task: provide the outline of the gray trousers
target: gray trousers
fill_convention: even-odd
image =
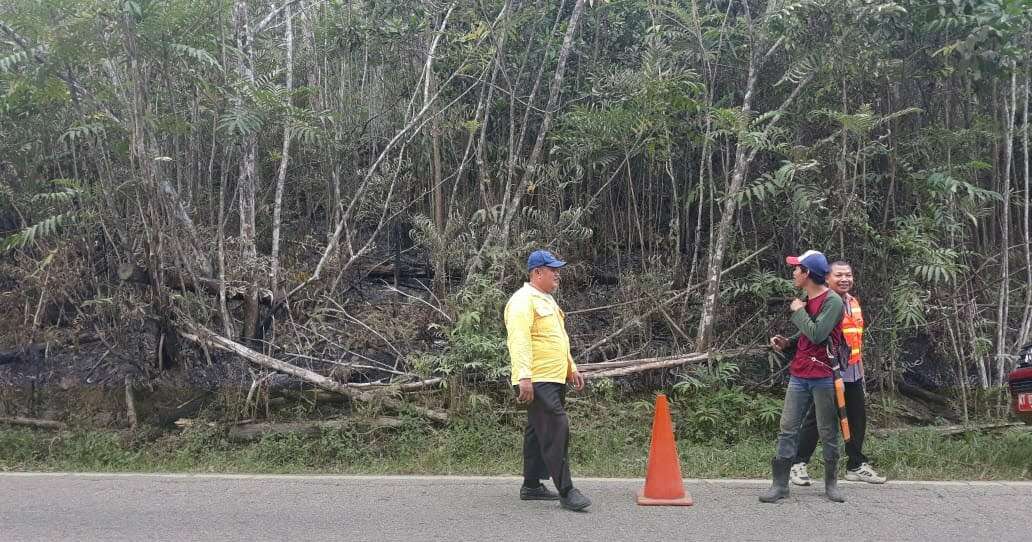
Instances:
[[[524,433],[524,444],[523,449],[524,465],[523,474],[525,480],[539,480],[551,478],[560,494],[564,494],[573,487],[568,462],[568,450],[570,434],[568,417],[564,407],[565,403],[566,384],[542,382],[533,384],[534,398],[528,409],[528,423]]]
[[[862,464],[869,461],[862,451],[866,430],[865,390],[862,381],[844,383],[844,392],[846,403],[848,421],[852,439],[844,445],[847,456],[847,469],[852,470],[858,469]],[[795,463],[808,463],[815,451],[818,438],[818,432],[815,411],[811,408],[803,423],[799,438],[799,447]]]
[[[812,403],[816,416],[818,433],[823,444],[823,454],[826,465],[835,465],[840,455],[839,448],[838,415],[832,378],[811,379],[791,377],[786,393],[782,414],[776,450],[776,459],[794,460],[797,455],[800,429]]]

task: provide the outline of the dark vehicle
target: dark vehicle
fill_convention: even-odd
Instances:
[[[1009,374],[1008,379],[1012,400],[1012,409],[1016,416],[1027,424],[1032,425],[1032,343],[1026,345],[1019,351],[1017,368]]]

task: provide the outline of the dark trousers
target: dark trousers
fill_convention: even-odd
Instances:
[[[862,453],[863,443],[865,436],[867,422],[866,418],[865,395],[862,381],[855,382],[844,382],[847,415],[851,436],[850,442],[846,443],[845,447],[848,458],[847,469],[853,470],[858,468],[869,459]],[[797,456],[794,463],[808,463],[815,451],[818,438],[818,430],[815,412],[812,405],[800,431]]]
[[[563,495],[573,487],[568,461],[568,450],[570,433],[568,417],[564,407],[567,388],[565,384],[542,382],[533,384],[534,398],[528,409],[528,422],[524,435],[524,445],[523,449],[524,465],[523,475],[526,481],[540,480],[549,478],[553,480],[557,491]]]

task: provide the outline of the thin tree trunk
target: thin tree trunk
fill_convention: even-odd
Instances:
[[[240,158],[237,192],[239,204],[239,232],[242,255],[246,266],[253,265],[257,258],[255,235],[256,221],[257,165],[257,133],[253,131],[242,136],[242,152]],[[234,4],[233,21],[235,36],[239,57],[237,67],[239,77],[249,85],[255,85],[255,75],[253,69],[253,42],[254,34],[251,30],[250,17],[246,0],[236,0]],[[244,107],[242,96],[235,96],[236,107]],[[244,332],[253,331],[253,326]]]
[[[967,380],[967,368],[965,363],[966,355],[961,346],[957,336],[959,333],[959,324],[958,327],[958,332],[954,333],[953,323],[958,322],[960,314],[956,297],[952,299],[954,310],[954,320],[945,322],[945,327],[950,340],[954,355],[957,361],[958,369],[957,377],[961,393],[963,416],[964,423],[968,423],[969,418]]]
[[[535,144],[528,159],[523,177],[510,205],[507,200],[507,220],[503,227],[502,241],[506,244],[510,224],[512,219],[518,211],[519,205],[526,188],[534,177],[543,149],[545,140],[549,132],[557,110],[563,81],[565,76],[567,63],[584,9],[585,0],[577,0],[572,12],[558,57],[558,63],[550,89],[549,98]]]
[[[480,136],[475,151],[475,159],[477,166],[477,175],[481,204],[485,212],[489,212],[494,203],[494,198],[488,183],[488,166],[486,157],[488,145],[488,130],[491,117],[491,107],[498,74],[503,63],[503,56],[507,32],[503,32],[497,46],[498,50],[492,63],[491,77],[487,89],[487,106],[483,111],[483,116],[479,124]]]
[[[223,329],[226,337],[234,337],[235,333],[233,321],[227,306],[225,240],[226,204],[226,184],[227,160],[225,150],[220,169],[221,175],[219,186],[217,226],[217,255],[219,290],[218,296],[220,312],[223,322]]]
[[[709,349],[712,342],[715,328],[720,287],[725,252],[730,241],[734,221],[737,211],[737,194],[743,185],[750,166],[759,148],[750,148],[740,139],[736,143],[734,168],[730,182],[727,188],[715,237],[710,247],[710,256],[707,271],[707,288],[704,298],[697,338],[696,350],[701,351]],[[743,98],[742,113],[745,118],[749,118],[757,80],[764,63],[780,46],[781,41],[776,41],[761,57],[759,51],[765,48],[764,41],[761,37],[761,43],[750,47],[750,57],[745,94]],[[789,95],[774,113],[764,129],[764,133],[769,133],[781,119],[784,113],[794,102],[802,90],[812,79],[815,74],[811,72],[799,81]],[[751,30],[753,25],[747,1],[742,3]],[[774,8],[768,4],[768,9]]]
[[[432,194],[435,224],[440,232],[444,233],[447,223],[445,193],[442,168],[443,170],[440,143],[441,130],[440,123],[435,119],[431,124],[430,130],[431,134],[432,174]]]
[[[511,148],[508,163],[507,184],[506,197],[508,197],[509,187],[514,178],[514,174],[516,159],[525,142],[530,122],[530,115],[534,109],[534,105],[543,79],[545,68],[547,64],[543,58],[539,65],[534,84],[528,97],[521,125],[519,137]],[[560,27],[562,19],[562,12],[565,6],[566,0],[560,0],[557,10],[556,18],[548,37],[555,35]]]
[[[1004,198],[1002,212],[1000,217],[1001,279],[997,317],[998,322],[996,348],[997,384],[1002,386],[1008,366],[1008,355],[1007,336],[1009,315],[1010,275],[1009,263],[1010,231],[1011,169],[1013,150],[1013,140],[1017,101],[1017,92],[1016,87],[1017,73],[1016,68],[1012,72],[1010,84],[1010,97],[1003,100],[1006,118],[1004,154],[1004,163],[1001,192]]]
[[[126,375],[124,380],[127,420],[130,431],[135,431],[138,423],[138,418],[133,387],[133,380],[131,376]]]
[[[1029,132],[1029,102],[1031,91],[1030,87],[1032,71],[1032,67],[1026,67],[1024,86],[1024,94],[1022,144],[1024,164],[1023,209],[1023,246],[1026,266],[1025,291],[1025,305],[1023,314],[1021,331],[1017,345],[1021,346],[1027,343],[1032,332],[1032,232],[1030,232],[1030,183]]]
[[[665,164],[665,171],[671,183],[671,207],[670,212],[671,216],[669,224],[670,234],[670,244],[672,245],[673,253],[671,263],[672,268],[675,269],[679,276],[685,275],[681,269],[683,245],[682,219],[683,217],[683,202],[678,181],[673,170],[672,157],[672,152]]]
[[[549,97],[535,144],[525,165],[525,171],[518,186],[511,195],[507,193],[504,199],[503,220],[501,231],[497,237],[503,246],[507,245],[512,223],[519,210],[523,195],[536,174],[546,138],[558,107],[559,97],[565,75],[567,62],[585,5],[585,0],[577,0],[572,12],[558,57],[557,65],[550,88]],[[467,269],[467,275],[480,268],[484,252],[493,240],[493,236],[488,235]]]
[[[745,144],[740,141],[736,145],[736,159],[733,173],[726,192],[727,196],[722,207],[722,212],[714,241],[710,246],[709,263],[707,269],[707,286],[697,336],[696,350],[701,352],[709,349],[714,333],[721,275],[724,256],[732,223],[737,210],[736,199],[732,196],[740,190],[748,170],[747,151]],[[760,67],[757,46],[750,47],[747,81],[742,106],[742,113],[747,119],[752,110],[752,101]],[[743,1],[743,6],[748,11],[748,6]]]
[[[289,118],[285,122],[282,145],[281,160],[278,172],[275,196],[274,200],[270,279],[270,289],[275,295],[279,290],[279,270],[282,206],[287,171],[289,160],[292,135]],[[292,15],[290,4],[285,7],[283,16],[285,21],[285,51],[286,89],[289,101],[293,88],[294,56]]]
[[[243,269],[251,285],[244,306],[244,323],[240,335],[245,339],[251,339],[255,336],[259,314],[256,281],[258,268],[256,237],[257,157],[258,134],[253,129],[242,135],[237,191],[239,208],[239,238]],[[236,43],[239,56],[237,64],[238,77],[246,84],[255,86],[253,39],[255,34],[251,28],[250,17],[246,0],[235,0],[233,11],[233,23]],[[239,92],[234,99],[237,108],[245,107],[243,96]]]
[[[418,130],[425,123],[427,115],[435,101],[441,96],[440,88],[428,102],[408,120],[404,127],[397,131],[393,137],[385,144],[359,183],[348,206],[337,223],[324,250],[310,277],[296,286],[284,298],[290,297],[322,278],[322,273],[341,244],[341,239],[348,227],[352,214],[370,186],[371,180],[391,151],[413,130]],[[381,219],[363,247],[357,252],[350,247],[351,238],[347,238],[350,257],[343,262],[338,277],[354,263],[355,259],[364,254],[371,246],[384,225]],[[432,57],[443,35],[450,15],[454,9],[454,3],[446,13],[440,29],[430,47],[428,57]],[[445,81],[446,86],[465,68],[465,61]],[[384,210],[389,207],[389,201],[385,201]]]
[[[441,129],[438,117],[438,107],[435,103],[431,106],[431,96],[437,92],[437,81],[433,64],[433,50],[429,50],[424,69],[424,84],[423,103],[424,107],[431,107],[431,116],[430,129],[432,184],[431,189],[434,221],[438,232],[443,233],[446,227],[445,204],[440,144],[440,137]],[[433,26],[431,30],[437,30]]]
[[[443,252],[447,234],[448,218],[446,212],[446,204],[440,141],[441,129],[437,108],[435,104],[432,108],[429,136],[431,149],[431,185],[430,189],[435,229],[436,233],[443,241],[437,249],[443,254],[433,258],[434,272],[433,289],[436,296],[440,299],[444,299],[447,294],[446,287],[445,264]],[[423,100],[424,106],[428,105],[432,96],[437,90],[437,79],[434,69],[432,56],[428,56],[424,70],[425,82]]]

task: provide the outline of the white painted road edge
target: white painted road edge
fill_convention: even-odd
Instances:
[[[64,477],[87,478],[147,478],[213,480],[300,480],[323,481],[372,481],[376,480],[399,481],[478,482],[513,481],[522,481],[522,477],[510,476],[461,476],[439,475],[293,475],[271,474],[226,474],[204,473],[133,473],[111,472],[0,472],[0,478],[53,478]],[[1032,487],[1032,481],[942,481],[890,480],[886,485],[896,486],[997,487]],[[746,485],[770,483],[769,479],[684,479],[685,484]],[[644,478],[596,478],[576,477],[578,481],[597,483],[608,483],[644,482]],[[863,482],[839,481],[845,484],[868,485]]]

